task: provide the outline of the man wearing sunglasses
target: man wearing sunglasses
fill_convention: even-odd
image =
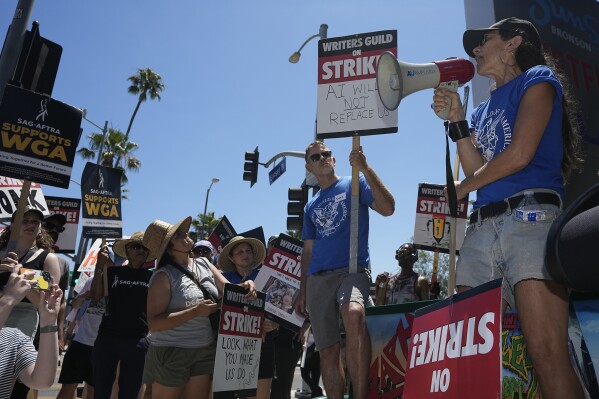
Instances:
[[[368,207],[385,216],[393,215],[395,204],[394,198],[369,165],[361,149],[351,151],[349,158],[350,165],[359,169],[358,273],[349,274],[351,194],[352,177],[338,177],[335,172],[335,160],[330,149],[322,141],[315,141],[307,147],[305,157],[307,170],[315,176],[321,189],[306,205],[302,236],[303,244],[300,292],[296,305],[296,312],[310,317],[316,346],[320,352],[322,375],[327,397],[333,399],[344,398],[345,378],[340,362],[341,338],[338,321],[340,315],[345,331],[347,352],[345,356],[355,398],[366,398],[368,374],[371,356],[370,340],[365,321],[364,303],[368,303],[371,280],[369,265],[368,238],[369,222]]]
[[[52,246],[55,253],[59,251],[58,243],[59,235],[65,230],[65,226],[67,221],[65,215],[58,213],[54,213],[45,217],[42,224],[42,227],[51,238],[53,242]],[[70,269],[67,260],[61,256],[57,256],[59,264],[60,278],[58,284],[59,288],[64,292],[67,292],[69,277],[69,273]],[[66,305],[65,296],[63,295],[58,317],[58,325],[59,353],[63,352],[65,347],[64,336],[64,329],[65,309]]]

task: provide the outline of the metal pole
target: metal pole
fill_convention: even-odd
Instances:
[[[217,178],[212,178],[211,184],[209,186],[206,193],[205,204],[202,219],[202,239],[205,239],[207,234],[205,223],[206,223],[206,217],[208,200],[210,191],[213,184],[218,182],[221,181]]]
[[[7,34],[2,53],[0,57],[0,102],[6,85],[13,77],[18,61],[28,24],[34,4],[35,0],[19,0],[13,18],[12,23]]]

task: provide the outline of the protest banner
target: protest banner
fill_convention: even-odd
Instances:
[[[381,103],[376,82],[376,66],[379,56],[387,50],[397,56],[397,30],[387,30],[319,40],[318,45],[317,129],[317,138],[321,139],[330,138],[368,135],[397,132],[397,110],[389,111]]]
[[[371,357],[368,381],[367,399],[390,399],[401,398],[404,388],[409,346],[414,317],[414,311],[437,302],[438,301],[422,301],[402,304],[370,307],[366,307],[366,321],[371,342]]]
[[[81,181],[81,188],[83,205],[82,208],[82,236],[88,238],[122,238],[121,191],[121,182],[122,170],[103,166],[88,162],[83,170]]]
[[[532,361],[527,353],[526,346],[518,315],[518,313],[504,313],[502,325],[502,399],[511,399],[515,397],[521,397],[529,399],[541,399],[541,393],[538,378],[533,368]]]
[[[213,399],[227,399],[237,397],[255,396],[257,387],[264,318],[265,293],[257,292],[257,299],[250,301],[245,299],[246,292],[242,287],[226,283],[222,300],[220,324],[219,328],[213,380]]]
[[[59,234],[58,240],[55,244],[55,252],[62,253],[71,253],[75,252],[80,211],[81,201],[80,199],[49,196],[46,199],[49,214],[54,214],[58,213],[64,215],[66,219],[65,230]]]
[[[578,328],[574,328],[570,322],[569,333],[572,344],[573,350],[583,382],[590,394],[591,398],[599,397],[599,299],[596,292],[591,294],[574,293],[573,296],[578,296],[578,298],[572,301],[571,321],[575,317],[578,323]]]
[[[451,229],[456,229],[456,250],[459,251],[464,240],[468,207],[468,197],[458,201],[457,208],[457,217],[455,222],[455,226],[451,226],[449,204],[445,196],[444,189],[444,185],[425,183],[419,183],[413,243],[419,249],[449,253],[450,241],[450,233]]]
[[[235,230],[225,215],[224,214],[219,223],[214,230],[210,235],[208,239],[219,254],[222,249],[223,245],[223,241],[227,240],[236,235],[236,231]]]
[[[97,260],[97,256],[99,252],[101,247],[102,241],[101,239],[95,239],[92,244],[88,251],[87,251],[83,260],[76,271],[81,272],[94,272],[96,266]],[[106,240],[109,249],[115,241],[114,239]]]
[[[417,310],[415,314],[403,399],[415,399],[440,395],[445,399],[472,399],[501,397],[501,279],[497,279],[422,309]]]
[[[81,135],[81,126],[82,115],[81,110],[41,94],[11,85],[6,85],[0,108],[0,134],[2,138],[0,148],[0,174],[4,176],[21,179],[63,188],[68,188],[77,146]]]
[[[285,234],[280,234],[271,244],[269,252],[260,271],[255,279],[256,289],[265,293],[265,307],[266,317],[293,331],[299,331],[305,318],[295,312],[295,303],[300,291],[301,265],[302,241],[293,238]]]
[[[23,184],[23,180],[16,179],[4,176],[0,176],[0,221],[5,221],[10,222],[13,214],[16,212]],[[27,195],[27,205],[31,206],[40,211],[45,215],[49,215],[49,213],[46,199],[44,197],[40,184],[36,183],[31,183],[31,187]]]

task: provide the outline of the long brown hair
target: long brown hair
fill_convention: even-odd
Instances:
[[[39,248],[46,250],[52,251],[53,245],[53,241],[52,239],[43,228],[40,228],[40,231],[36,237],[35,241],[35,245]],[[10,237],[11,231],[11,227],[9,226],[0,233],[0,251],[6,248],[8,244]]]
[[[503,40],[507,40],[518,35],[522,37],[522,42],[515,52],[515,60],[523,72],[534,66],[539,65],[546,65],[552,70],[563,87],[562,106],[563,113],[562,124],[563,154],[561,169],[565,184],[574,170],[581,169],[583,161],[580,150],[581,137],[580,130],[580,114],[578,105],[572,94],[571,88],[565,74],[558,65],[557,60],[541,48],[532,44],[524,31],[500,29],[499,32]]]

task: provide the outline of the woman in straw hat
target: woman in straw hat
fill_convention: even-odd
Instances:
[[[147,300],[149,283],[152,272],[143,267],[145,263],[153,259],[148,248],[143,245],[143,233],[135,232],[130,238],[116,241],[112,248],[115,254],[129,262],[124,266],[114,266],[108,255],[108,250],[105,245],[100,251],[91,289],[92,300],[98,301],[104,297],[105,290],[102,282],[107,281],[107,294],[106,311],[100,324],[92,353],[94,398],[110,398],[117,367],[120,361],[118,382],[119,386],[118,398],[136,398],[140,389],[145,359],[146,335],[148,331],[146,316]]]
[[[234,236],[222,250],[219,256],[219,266],[226,278],[233,283],[241,283],[247,281],[253,281],[257,276],[261,266],[266,256],[266,251],[265,247],[260,240],[253,238],[246,238],[242,236]],[[271,384],[275,371],[275,339],[278,334],[278,324],[266,319],[264,325],[265,336],[261,348],[258,380],[257,395],[252,399],[268,399],[270,395]]]
[[[152,396],[163,399],[176,398],[190,398],[209,399],[211,392],[211,382],[214,366],[216,347],[216,341],[208,316],[217,310],[218,304],[205,296],[204,292],[215,298],[219,297],[228,281],[206,258],[194,258],[190,257],[194,242],[187,234],[191,223],[191,216],[173,225],[157,219],[149,225],[145,233],[144,242],[158,262],[157,270],[151,280],[148,296],[148,321],[151,334],[148,339],[150,343],[144,371],[144,383],[152,385]],[[245,297],[251,300],[256,299],[256,290],[253,282],[247,281],[239,284],[248,291]]]

